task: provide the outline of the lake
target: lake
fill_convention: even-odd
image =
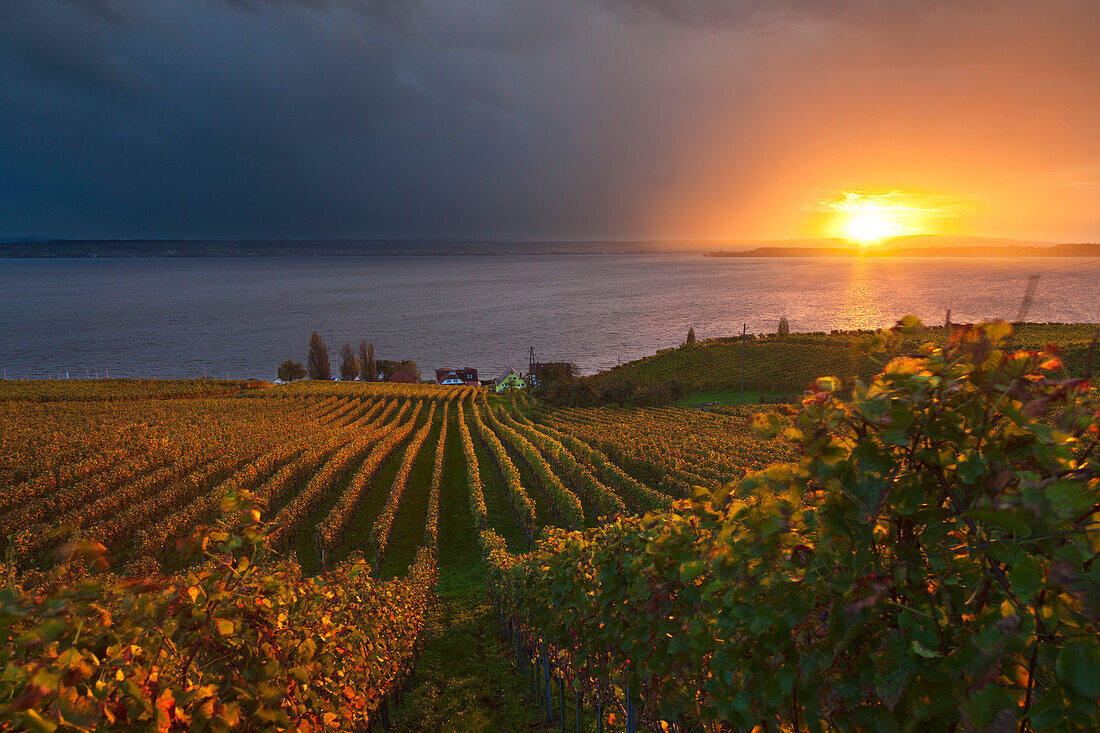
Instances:
[[[278,363],[289,358],[304,362],[313,330],[326,340],[335,372],[341,344],[373,341],[377,358],[415,359],[425,373],[437,367],[476,366],[483,379],[497,377],[508,365],[524,369],[532,345],[538,361],[574,361],[586,374],[681,343],[691,325],[700,339],[739,333],[744,322],[750,332],[772,332],[784,314],[795,331],[886,327],[908,312],[939,324],[949,308],[954,322],[1015,318],[1030,274],[1041,273],[1027,321],[1100,322],[1100,260],[1052,258],[1017,259],[729,258],[653,255],[571,255],[158,259],[0,259],[0,367],[9,378],[101,375],[115,377],[274,377]]]

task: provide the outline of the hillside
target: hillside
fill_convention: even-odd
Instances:
[[[829,333],[794,333],[784,337],[773,334],[750,335],[744,347],[744,388],[748,391],[783,393],[800,393],[816,378],[824,375],[837,376],[847,381],[856,376],[867,379],[882,367],[878,362],[860,353],[858,345],[872,333],[867,331],[836,331]],[[588,378],[597,389],[628,380],[639,388],[675,380],[688,392],[738,389],[741,384],[742,346],[740,336],[705,340],[693,345],[662,350],[653,355],[621,365]],[[1096,332],[1097,324],[1028,324],[1017,327],[1013,342],[1016,348],[1037,349],[1049,343],[1056,343],[1064,349],[1063,361],[1069,375],[1080,376],[1084,371],[1089,344]],[[942,343],[945,329],[937,327],[903,340],[903,349],[916,350],[924,342]]]

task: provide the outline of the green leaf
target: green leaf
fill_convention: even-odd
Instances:
[[[1096,501],[1095,491],[1091,489],[1085,481],[1059,480],[1050,484],[1047,488],[1047,495],[1056,510],[1061,516],[1068,517],[1077,515],[1092,507]]]
[[[1013,590],[1024,604],[1029,603],[1036,593],[1043,587],[1045,578],[1042,566],[1034,558],[1028,557],[1011,569],[1008,575]]]
[[[1013,510],[971,509],[965,513],[970,518],[983,522],[987,522],[1018,535],[1027,535],[1029,531],[1028,523],[1019,513]]]
[[[913,639],[911,646],[911,649],[920,656],[926,659],[933,659],[943,656],[938,652],[927,648],[917,640]]]
[[[1056,661],[1055,668],[1058,678],[1078,694],[1087,698],[1100,698],[1100,642],[1092,639],[1087,641],[1079,641],[1068,643],[1059,653]]]
[[[680,578],[683,583],[690,584],[702,574],[705,570],[705,564],[700,560],[693,560],[680,565]]]

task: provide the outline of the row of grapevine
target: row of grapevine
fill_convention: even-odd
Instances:
[[[548,461],[557,468],[561,475],[571,482],[580,496],[592,506],[600,517],[610,517],[626,512],[626,507],[622,499],[601,482],[589,469],[579,463],[573,455],[560,442],[543,432],[538,431],[528,424],[515,419],[501,408],[499,418],[503,424],[518,432],[537,448]]]
[[[17,484],[7,486],[5,491],[0,497],[0,511],[9,510],[29,500],[40,497],[81,480],[86,479],[115,467],[144,453],[148,446],[139,446],[136,450],[129,447],[112,447],[74,461],[70,463],[52,467]]]
[[[180,452],[182,445],[142,454],[98,472],[77,483],[38,498],[27,498],[0,518],[0,531],[6,534],[64,514],[110,494],[126,484],[151,471],[164,469],[167,464],[184,460]]]
[[[262,454],[258,447],[246,452],[240,450],[225,458],[216,460],[189,474],[181,480],[160,488],[140,501],[129,505],[123,510],[99,521],[82,531],[82,536],[113,548],[121,539],[134,532],[134,528],[155,522],[166,513],[186,505],[228,478],[237,470]]]
[[[406,577],[379,583],[362,561],[341,565],[320,578],[302,578],[292,563],[255,564],[248,560],[267,542],[263,527],[245,505],[239,513],[245,519],[207,537],[207,562],[175,576],[153,575],[140,580],[141,593],[134,594],[135,581],[104,576],[86,578],[82,583],[60,582],[27,593],[15,586],[0,597],[0,628],[8,642],[3,648],[4,674],[0,682],[0,698],[24,702],[0,709],[0,727],[22,730],[171,730],[200,729],[365,730],[386,722],[387,700],[407,687],[437,578],[434,554],[422,549]],[[49,639],[51,643],[13,643],[15,639]],[[239,514],[227,506],[226,517]]]
[[[534,473],[557,519],[570,528],[579,529],[586,526],[582,504],[576,495],[565,486],[537,449],[521,435],[499,421],[486,403],[485,408],[485,421],[495,433],[519,455]]]
[[[16,429],[0,435],[5,452],[0,458],[28,468],[24,473],[34,474],[10,484],[0,496],[0,513],[32,499],[54,494],[113,467],[159,450],[183,450],[189,445],[199,445],[212,439],[231,439],[245,422],[277,423],[281,417],[298,412],[286,409],[264,410],[263,406],[243,404],[239,401],[215,400],[190,400],[181,402],[148,401],[140,403],[107,404],[95,403],[61,403],[57,405],[4,406],[5,417],[13,421]]]
[[[480,532],[486,528],[487,510],[484,498],[484,492],[480,476],[479,463],[471,436],[466,421],[464,405],[464,401],[458,401],[457,406],[457,419],[465,463],[467,482],[470,499],[470,509]]]
[[[390,410],[396,409],[399,402],[365,402],[350,413],[355,422],[343,419],[318,425],[316,432],[304,434],[278,446],[235,473],[214,489],[167,516],[159,522],[142,526],[133,537],[133,549],[129,554],[137,565],[144,567],[149,559],[157,556],[170,541],[182,537],[200,522],[211,518],[228,496],[247,490],[255,490],[265,501],[276,502],[287,492],[313,473],[331,453],[346,442],[355,431],[368,429],[376,420],[383,423]],[[331,398],[322,414],[330,421],[337,412],[344,416],[343,399],[337,405],[337,398]]]
[[[86,493],[64,508],[50,506],[79,484],[92,485],[109,470],[120,476],[141,472],[141,463],[160,453],[165,463],[188,451],[188,446],[202,447],[234,438],[248,428],[276,428],[281,423],[288,427],[320,418],[315,404],[303,403],[305,410],[292,405],[246,403],[239,400],[202,399],[166,401],[152,400],[117,403],[96,402],[50,403],[46,404],[0,403],[0,419],[6,426],[0,433],[0,484],[6,488],[0,495],[0,521],[7,520],[5,532],[43,517],[20,516],[17,520],[9,519],[13,509],[26,510],[28,502],[38,501],[51,512],[65,511],[86,500]]]
[[[383,434],[351,478],[348,484],[328,513],[317,527],[317,536],[320,547],[326,551],[332,551],[339,545],[348,523],[356,510],[365,491],[370,487],[377,472],[393,452],[405,443],[416,427],[424,402],[416,401],[416,406],[411,415],[402,425],[392,428]],[[332,485],[337,480],[335,476],[328,484]],[[413,404],[413,401],[405,401],[406,406]],[[435,402],[430,406],[434,412]]]
[[[248,387],[263,383],[252,383],[241,380],[215,380],[211,379],[191,380],[100,379],[28,380],[6,379],[0,381],[0,401],[48,403],[61,402],[115,402],[156,401],[218,397],[233,395]]]
[[[290,384],[269,386],[259,389],[246,391],[246,395],[261,398],[277,397],[290,399],[313,398],[320,396],[336,396],[340,397],[427,400],[444,402],[475,393],[475,388],[461,386],[445,387],[433,384],[414,384],[383,382],[337,381],[313,380],[299,380]]]
[[[281,504],[283,499],[300,490],[308,478],[339,448],[355,437],[362,431],[375,429],[388,423],[392,415],[401,405],[400,401],[395,400],[375,407],[372,411],[355,423],[341,431],[329,434],[323,433],[313,438],[296,461],[286,464],[272,475],[257,491],[258,496],[271,507]]]
[[[384,440],[394,433],[393,426],[399,424],[413,403],[406,401],[390,422],[356,436],[338,450],[312,475],[298,494],[279,512],[274,521],[275,525],[268,539],[272,549],[284,549],[305,523],[311,512],[348,469],[352,465],[377,444],[380,439]]]
[[[666,509],[672,504],[672,498],[646,486],[624,471],[599,450],[572,435],[564,433],[546,425],[532,422],[522,415],[517,415],[515,419],[522,424],[527,425],[550,436],[560,443],[593,470],[607,485],[615,487],[617,493],[633,510],[642,512],[657,509]]]
[[[508,455],[505,448],[491,427],[483,421],[479,407],[475,401],[470,401],[468,415],[479,437],[490,453],[501,476],[506,495],[511,506],[514,521],[529,544],[533,538],[536,516],[534,503],[528,495],[521,482],[520,473]],[[480,510],[482,517],[481,523],[484,524],[484,503],[482,498]],[[472,446],[468,451],[468,466],[470,466],[469,458],[473,457]],[[477,484],[480,488],[480,477]],[[476,459],[473,464],[476,468]]]
[[[433,471],[429,491],[429,498],[425,521],[424,545],[434,553],[438,551],[438,541],[439,507],[442,478],[444,466],[450,409],[452,401],[447,401],[444,405],[444,409],[441,428],[434,457]]]
[[[200,523],[212,519],[222,504],[229,496],[255,490],[263,484],[265,477],[270,477],[282,466],[293,464],[301,458],[305,440],[280,444],[242,468],[212,490],[166,516],[157,523],[142,526],[135,532],[131,543],[133,550],[127,554],[143,567],[150,559],[155,558],[174,540],[178,540]]]
[[[210,454],[181,456],[177,462],[161,466],[153,471],[133,476],[128,473],[124,474],[125,486],[112,493],[106,493],[86,504],[79,504],[70,510],[60,513],[52,512],[48,501],[37,505],[33,508],[45,514],[43,521],[25,526],[22,530],[8,537],[7,548],[10,559],[20,563],[25,563],[44,553],[45,549],[63,541],[77,532],[103,518],[109,518],[119,511],[120,507],[149,494],[158,488],[180,480],[191,472],[209,464],[212,459]],[[108,489],[112,483],[97,482],[85,482],[98,491]],[[69,504],[68,496],[62,495],[56,506],[63,507]]]
[[[384,504],[371,529],[370,540],[370,555],[373,567],[380,567],[388,545],[390,532],[402,498],[408,483],[409,476],[424,444],[427,440],[433,427],[433,421],[436,409],[436,403],[432,402],[426,422],[417,432],[407,446],[391,485]]]
[[[70,431],[81,436],[92,430],[113,432],[125,439],[133,438],[134,447],[125,452],[107,450],[110,461],[90,456],[67,466],[58,466],[32,480],[8,487],[1,497],[8,511],[0,519],[0,526],[6,532],[74,510],[88,503],[114,494],[131,479],[168,464],[179,477],[188,455],[209,455],[213,451],[227,452],[231,445],[245,445],[250,442],[275,444],[291,434],[301,420],[297,411],[286,407],[244,404],[240,401],[194,400],[168,404],[156,403],[145,413],[128,403],[117,407],[114,424],[95,418],[103,406],[95,404],[85,406],[93,421],[71,426]],[[114,507],[122,506],[120,498],[114,497]],[[90,441],[90,451],[95,452],[95,441]]]
[[[241,409],[240,403],[200,400],[178,402],[172,413],[176,420],[167,422],[180,432],[179,440],[58,491],[16,507],[3,518],[20,530],[7,538],[11,557],[26,562],[77,532],[86,537],[117,545],[133,538],[134,530],[156,524],[162,517],[182,509],[221,482],[228,479],[236,469],[287,442],[301,423],[295,411],[283,409],[266,410],[254,403]],[[214,430],[196,435],[189,430],[198,415]]]
[[[641,476],[664,493],[683,496],[693,484],[713,488],[739,478],[749,471],[759,470],[776,461],[789,460],[793,455],[789,443],[781,440],[766,440],[752,433],[750,426],[751,410],[743,409],[739,415],[716,414],[689,408],[571,408],[541,415],[540,422],[595,446],[634,476]]]

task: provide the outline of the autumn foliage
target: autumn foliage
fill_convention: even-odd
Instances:
[[[549,643],[577,680],[603,695],[629,694],[643,721],[689,722],[709,730],[1100,730],[1100,515],[1100,468],[1096,453],[1100,416],[1094,393],[1083,380],[1065,378],[1056,348],[1012,350],[1008,324],[995,323],[957,330],[949,342],[887,361],[873,379],[857,384],[850,398],[841,398],[838,379],[820,378],[788,417],[773,412],[757,418],[759,432],[795,443],[804,456],[676,504],[673,512],[626,518],[583,532],[552,530],[530,555],[513,557],[497,551],[493,585],[500,607],[529,634]],[[874,358],[898,338],[920,334],[921,322],[907,316],[893,332],[869,335],[866,349]]]
[[[267,529],[247,494],[229,498],[223,508],[230,521],[195,535],[193,545],[206,559],[193,569],[176,575],[129,578],[61,572],[54,583],[27,592],[10,583],[0,596],[0,661],[5,672],[0,680],[0,723],[38,731],[69,730],[317,730],[366,727],[386,694],[408,674],[436,575],[434,553],[422,549],[407,577],[383,582],[374,580],[363,561],[351,561],[323,575],[306,579],[290,561],[261,562]],[[102,547],[86,542],[69,546],[69,561],[83,564],[102,559]]]

